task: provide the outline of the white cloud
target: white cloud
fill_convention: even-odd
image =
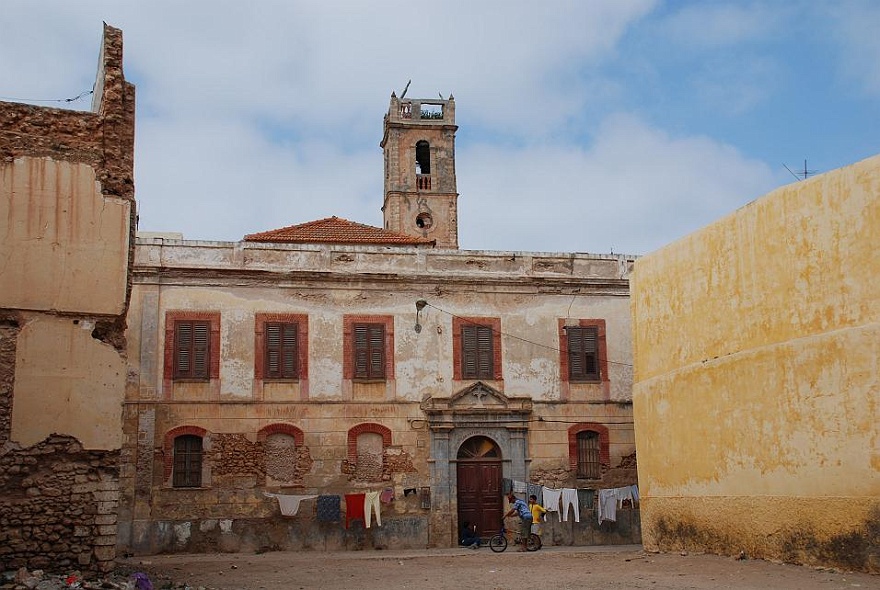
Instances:
[[[698,48],[716,48],[742,44],[772,35],[775,29],[782,24],[788,10],[780,5],[774,5],[757,2],[729,4],[700,2],[693,4],[682,5],[681,9],[674,12],[660,25],[670,40],[681,44]]]
[[[832,33],[839,46],[839,56],[846,76],[865,91],[870,97],[880,97],[880,33],[880,6],[875,2],[854,1],[836,5],[830,10]]]
[[[610,117],[599,130],[592,149],[581,149],[575,146],[531,146],[511,153],[491,146],[480,146],[462,151],[458,161],[459,172],[461,247],[469,249],[495,248],[517,250],[531,250],[646,253],[703,226],[773,188],[779,183],[765,164],[744,157],[734,149],[704,137],[674,138],[626,114]]]

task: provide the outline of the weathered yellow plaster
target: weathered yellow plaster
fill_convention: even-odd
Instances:
[[[683,546],[722,552],[748,550],[772,558],[846,565],[863,569],[880,568],[866,557],[856,565],[841,562],[843,539],[880,519],[880,473],[878,455],[880,380],[880,181],[879,156],[779,189],[700,231],[636,261],[631,283],[634,336],[634,414],[645,547],[674,548],[677,538]],[[810,549],[806,539],[832,543],[832,548]]]

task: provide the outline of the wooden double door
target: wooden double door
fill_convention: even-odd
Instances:
[[[486,437],[471,437],[463,443],[458,453],[457,464],[457,484],[458,528],[459,532],[464,522],[477,524],[477,533],[482,537],[488,537],[500,530],[502,518],[503,504],[501,485],[502,481],[502,465],[500,451],[495,443]]]

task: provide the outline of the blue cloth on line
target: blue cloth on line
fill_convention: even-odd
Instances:
[[[340,521],[341,509],[341,497],[338,495],[320,495],[317,499],[317,504],[316,508],[317,516],[317,520],[321,522],[336,522]]]

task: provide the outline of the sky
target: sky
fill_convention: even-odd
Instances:
[[[103,21],[124,31],[124,76],[137,87],[135,182],[140,231],[181,232],[186,239],[236,241],[245,235],[332,216],[381,227],[383,190],[382,125],[392,91],[399,95],[411,79],[407,98],[455,97],[459,243],[461,249],[644,254],[677,240],[802,175],[829,171],[880,153],[880,2],[873,0],[662,1],[658,0],[439,0],[407,3],[387,0],[186,0],[0,0],[0,99],[88,111],[92,97],[65,101],[93,89]]]

